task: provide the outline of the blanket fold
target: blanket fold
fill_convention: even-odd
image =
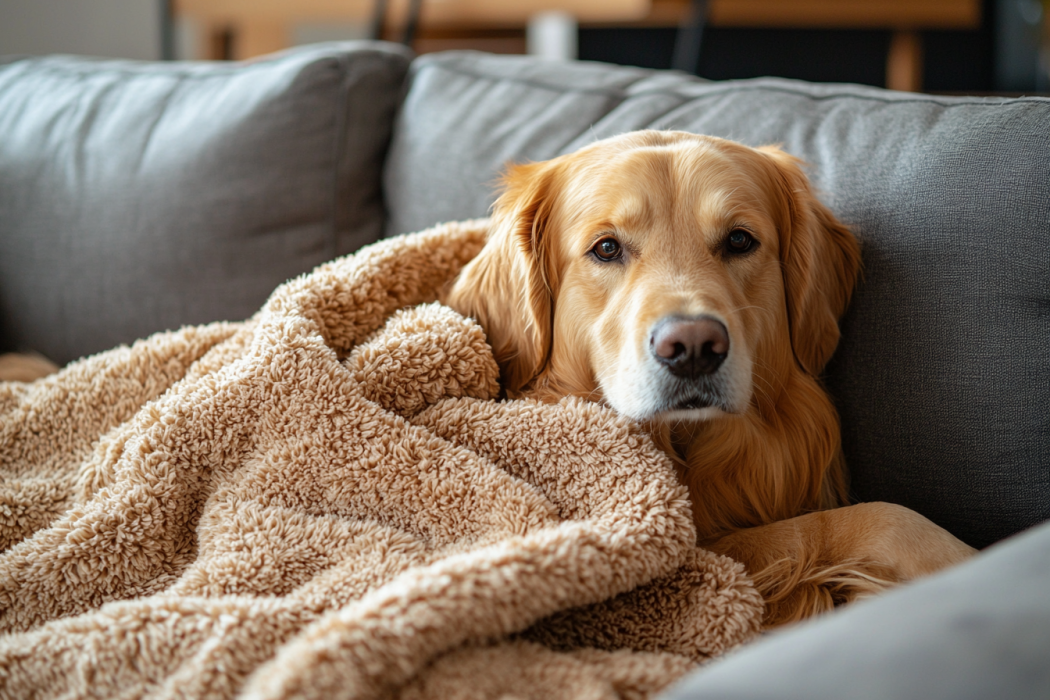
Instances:
[[[688,498],[669,461],[639,427],[596,404],[570,398],[555,404],[498,400],[498,369],[478,324],[435,302],[439,291],[481,248],[487,221],[446,225],[379,243],[282,285],[250,321],[181,329],[80,361],[34,384],[0,384],[0,697],[496,698],[649,697],[697,663],[750,639],[758,632],[763,603],[738,563],[696,548]]]

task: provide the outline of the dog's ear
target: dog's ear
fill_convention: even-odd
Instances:
[[[552,333],[554,288],[557,280],[546,229],[550,218],[558,168],[557,160],[510,167],[503,179],[503,192],[495,204],[488,241],[480,254],[465,267],[449,292],[446,303],[461,313],[476,318],[484,329],[499,365],[505,389],[513,394],[527,385],[541,373],[549,357]]]
[[[796,358],[804,370],[815,376],[819,375],[831,357],[839,341],[839,320],[847,308],[861,265],[860,249],[856,239],[815,196],[800,166],[801,161],[775,147],[764,147],[758,149],[772,160],[776,168],[778,185],[785,204],[784,215],[780,224],[780,254],[783,272],[792,346]]]

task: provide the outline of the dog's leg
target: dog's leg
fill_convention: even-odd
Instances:
[[[9,353],[0,355],[0,381],[31,382],[58,371],[58,367],[53,363],[39,355],[31,354],[24,354]]]
[[[812,513],[763,526],[741,530],[723,537],[707,548],[743,562],[768,604],[764,624],[769,627],[801,619],[845,603],[872,595],[892,585],[929,574],[963,561],[976,551],[924,517],[902,506],[886,503],[865,503],[847,507]]]

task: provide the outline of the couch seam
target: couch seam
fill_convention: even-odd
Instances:
[[[728,81],[706,81],[694,83],[698,86],[713,88],[705,94],[692,96],[683,94],[680,90],[651,90],[632,92],[625,88],[607,89],[593,89],[558,86],[539,81],[508,76],[487,74],[469,70],[457,65],[444,64],[436,61],[421,66],[414,77],[428,69],[439,69],[473,78],[512,82],[554,92],[600,95],[625,99],[655,95],[675,96],[688,101],[735,92],[778,92],[806,98],[816,102],[840,99],[854,99],[885,104],[924,104],[947,108],[967,106],[996,107],[1033,104],[1050,106],[1050,98],[1035,96],[1025,96],[1017,98],[940,98],[933,96],[917,98],[888,99],[870,95],[861,95],[844,92],[826,95],[813,95],[803,91],[775,85],[742,85],[743,80],[765,80],[763,78]],[[633,85],[648,77],[670,73],[653,69],[648,75],[634,80]],[[857,85],[863,89],[880,90],[881,88]],[[697,79],[682,72],[680,77]],[[953,102],[942,102],[941,99],[960,100]],[[734,82],[732,86],[721,84],[725,82]]]
[[[373,57],[401,57],[396,52],[370,48],[365,48],[358,50],[343,50],[335,52],[309,51],[296,52],[291,50],[273,54],[271,58],[229,62],[213,61],[209,62],[206,70],[200,71],[178,65],[183,61],[137,61],[130,59],[101,59],[73,55],[43,56],[27,55],[8,61],[0,61],[0,74],[6,68],[28,63],[34,64],[33,70],[45,70],[57,75],[78,76],[89,75],[149,76],[164,75],[194,79],[206,79],[226,76],[260,68],[267,68],[293,57],[310,58],[309,62],[317,62],[333,58],[356,57],[366,54]],[[75,66],[50,63],[55,58],[83,61]],[[105,65],[123,62],[133,64],[141,69],[130,66]],[[164,68],[159,72],[153,70],[158,64]],[[206,62],[193,61],[198,64]]]
[[[329,249],[326,259],[334,259],[339,249],[340,225],[340,197],[342,178],[343,159],[347,138],[345,133],[349,120],[350,107],[348,96],[355,65],[355,61],[349,61],[347,56],[340,56],[337,63],[340,73],[338,78],[339,86],[335,92],[336,98],[334,121],[334,136],[332,179],[330,213],[330,228]]]

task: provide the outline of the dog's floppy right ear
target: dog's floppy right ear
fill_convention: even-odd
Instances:
[[[549,222],[553,201],[554,180],[558,169],[555,160],[531,164],[511,166],[503,179],[503,192],[495,204],[488,241],[478,256],[465,267],[453,285],[446,299],[447,304],[461,313],[477,319],[485,331],[500,368],[505,389],[512,394],[524,388],[542,372],[550,353],[555,277],[546,228]]]
[[[781,256],[793,351],[801,367],[813,376],[819,376],[837,346],[840,335],[838,322],[845,312],[861,269],[860,247],[855,237],[815,195],[801,167],[802,161],[776,147],[757,148],[775,163],[788,217],[781,225]]]

